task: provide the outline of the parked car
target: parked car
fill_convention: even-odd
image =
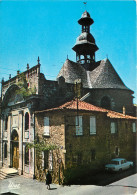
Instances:
[[[119,171],[120,171],[133,167],[133,162],[131,161],[127,161],[126,159],[122,158],[114,158],[116,159],[112,159],[110,164],[105,165],[105,170],[110,171],[116,171],[114,172]]]

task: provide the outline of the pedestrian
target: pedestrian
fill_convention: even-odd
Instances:
[[[48,169],[46,176],[46,181],[47,189],[49,190],[50,189],[50,185],[52,182],[52,177]]]

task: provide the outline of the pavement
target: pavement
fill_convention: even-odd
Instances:
[[[137,195],[137,174],[133,175],[113,183],[106,186],[86,185],[78,185],[64,186],[56,184],[51,184],[51,190],[48,190],[44,182],[40,182],[36,180],[30,179],[23,176],[17,176],[12,178],[1,180],[0,181],[0,193],[1,195],[5,193],[10,194],[28,195],[77,195],[128,195],[132,194]]]

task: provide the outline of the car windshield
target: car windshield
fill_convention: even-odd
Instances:
[[[113,160],[112,159],[111,164],[119,165],[119,161],[115,161]]]

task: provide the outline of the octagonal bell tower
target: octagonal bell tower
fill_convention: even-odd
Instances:
[[[76,39],[76,43],[72,49],[76,52],[76,59],[77,63],[79,63],[83,65],[87,65],[91,70],[93,65],[94,68],[95,64],[95,53],[98,49],[97,44],[96,46],[95,40],[91,33],[90,32],[90,24],[91,26],[94,22],[90,15],[86,10],[82,15],[78,22],[82,27],[82,32],[78,38]]]

